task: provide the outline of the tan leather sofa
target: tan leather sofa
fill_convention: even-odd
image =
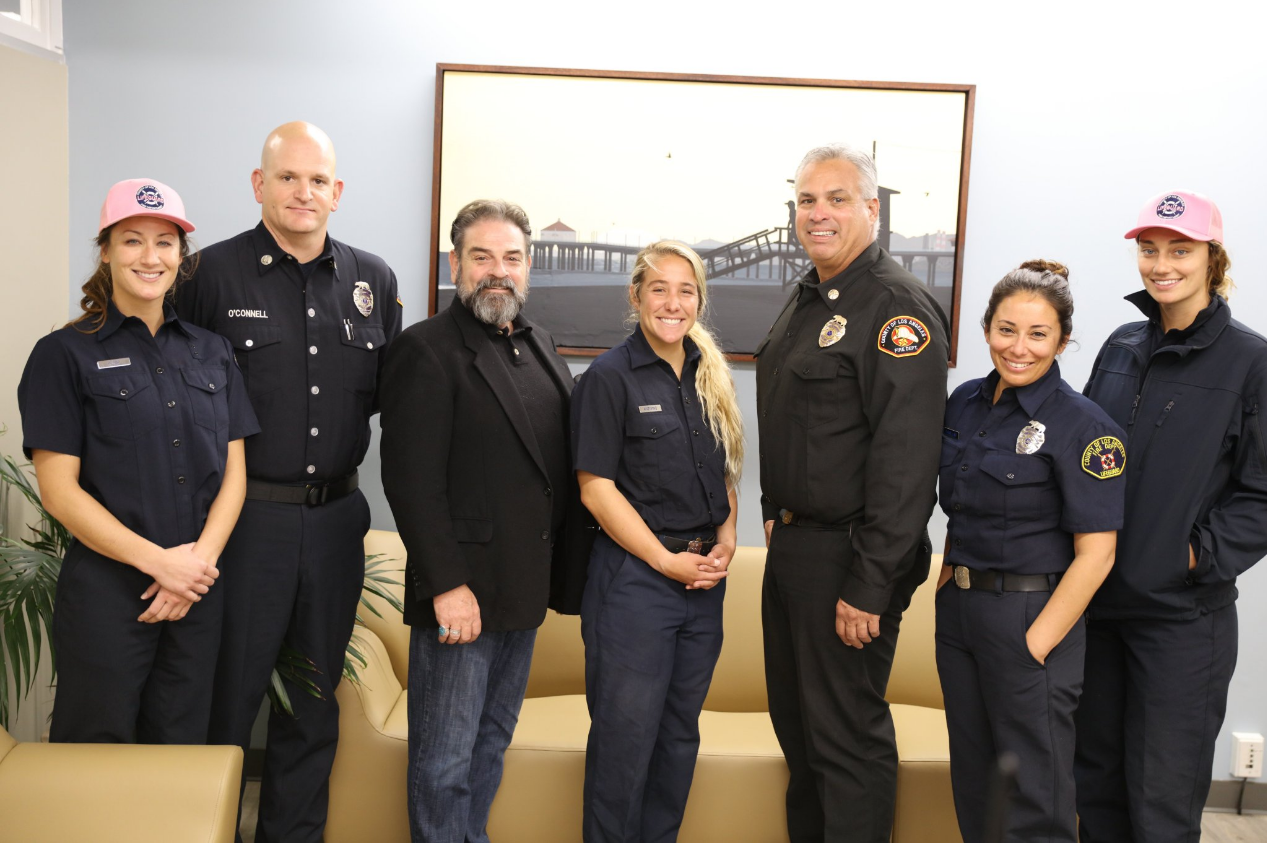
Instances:
[[[70,841],[93,841],[97,843],[230,843],[234,838],[243,752],[236,746],[167,746],[18,743],[0,727],[0,843],[66,843]]]
[[[701,750],[680,839],[684,843],[776,843],[787,840],[783,798],[788,772],[768,717],[759,608],[765,549],[741,547],[730,569],[725,606],[725,644],[700,721]],[[579,618],[551,614],[539,631],[525,704],[506,759],[504,777],[490,817],[489,838],[502,843],[580,843],[584,752],[589,723],[584,697],[583,654]],[[369,663],[358,686],[344,681],[338,689],[341,736],[332,776],[326,840],[330,843],[371,840],[388,842],[409,840],[406,810],[408,630],[395,613],[383,607],[384,619],[367,616],[367,628],[357,628]],[[893,707],[900,761],[893,843],[959,843],[949,782],[948,738],[934,658],[932,580],[920,589],[904,619],[888,695]],[[365,551],[404,561],[404,548],[394,532],[370,531]]]

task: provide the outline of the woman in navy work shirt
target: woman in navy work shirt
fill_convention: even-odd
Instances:
[[[83,290],[83,316],[39,341],[30,355],[18,391],[26,453],[34,463],[44,506],[74,535],[59,576],[52,628],[59,676],[50,739],[71,742],[205,743],[211,686],[219,643],[221,608],[215,584],[218,558],[234,525],[246,491],[242,438],[258,430],[227,340],[179,320],[168,303],[192,230],[179,195],[158,181],[137,178],[113,185],[103,205],[98,235],[99,263]]]
[[[965,843],[983,841],[986,785],[1001,753],[1014,752],[1020,761],[1016,787],[1004,822],[1005,841],[1075,841],[1074,714],[1082,684],[1086,606],[1113,564],[1116,530],[1122,525],[1125,455],[1121,431],[1102,410],[1063,382],[1056,359],[1071,335],[1073,306],[1065,267],[1050,261],[1029,261],[1006,275],[993,289],[982,324],[996,371],[960,386],[948,399],[939,479],[940,505],[949,517],[946,555],[938,583],[936,622],[937,660],[949,727],[952,785],[959,825]]]
[[[1115,568],[1089,607],[1085,691],[1078,715],[1077,780],[1082,839],[1091,843],[1170,843],[1199,840],[1201,815],[1210,787],[1215,742],[1223,721],[1237,653],[1236,577],[1267,554],[1267,339],[1233,319],[1226,299],[1232,285],[1219,208],[1204,195],[1172,190],[1149,199],[1125,237],[1136,241],[1142,289],[1126,297],[1147,319],[1119,327],[1102,347],[1084,392],[1126,429],[1133,458]]]
[[[727,362],[702,321],[707,301],[705,271],[696,253],[681,243],[662,241],[646,246],[636,258],[628,296],[638,323],[630,337],[592,363],[572,393],[571,442],[583,501],[602,528],[591,555],[581,614],[586,653],[586,692],[592,723],[587,747],[583,828],[586,841],[675,841],[690,787],[699,743],[698,719],[722,644],[724,578],[736,545],[736,492],[743,456],[742,423]]]

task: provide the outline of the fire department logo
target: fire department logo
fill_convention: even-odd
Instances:
[[[163,197],[159,190],[153,185],[147,185],[141,187],[136,193],[135,198],[138,204],[150,210],[158,210],[163,208],[165,204]]]
[[[1126,458],[1124,446],[1120,439],[1113,437],[1101,437],[1092,441],[1085,449],[1082,456],[1081,465],[1084,471],[1099,479],[1108,479],[1120,475],[1124,470]]]
[[[1182,216],[1186,209],[1186,204],[1180,196],[1172,194],[1164,197],[1158,205],[1156,209],[1156,213],[1159,218],[1170,220]]]
[[[365,317],[369,317],[373,311],[374,301],[373,293],[367,282],[359,281],[355,283],[352,293],[353,301],[358,311]]]
[[[877,341],[878,349],[895,357],[917,356],[929,343],[930,336],[927,328],[920,320],[909,316],[899,316],[888,321],[880,330]]]

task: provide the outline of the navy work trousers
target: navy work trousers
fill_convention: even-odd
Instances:
[[[364,537],[371,517],[364,497],[358,489],[346,497],[319,506],[247,500],[224,554],[221,581],[226,591],[224,631],[216,673],[209,742],[248,748],[252,729],[283,642],[313,662],[317,670],[309,675],[325,698],[319,700],[289,682],[285,685],[296,716],[270,713],[255,841],[321,841],[326,820],[329,778],[338,739],[338,706],[333,692],[342,676],[344,657],[364,579]]]
[[[698,720],[721,649],[725,580],[708,590],[687,590],[684,585],[665,576],[600,533],[591,555],[581,612],[586,664],[586,695],[592,723],[587,744],[583,827],[586,843],[668,843],[677,839],[692,781],[700,741]]]
[[[1201,814],[1210,788],[1215,742],[1222,725],[1238,647],[1237,613],[1234,603],[1190,621],[1125,620],[1093,620],[1088,623],[1085,689],[1077,715],[1076,777],[1081,840],[1085,843],[1191,843],[1201,838]]]
[[[1018,760],[1016,783],[1003,824],[1005,843],[1073,843],[1076,839],[1074,775],[1074,713],[1082,687],[1086,628],[1081,618],[1041,665],[1030,655],[1025,634],[1051,596],[1050,592],[997,592],[978,589],[960,590],[952,579],[941,588],[936,597],[936,652],[949,732],[952,787],[960,831],[965,843],[983,843],[988,786],[1000,754],[1013,752]]]
[[[58,685],[49,737],[53,742],[199,744],[207,742],[211,682],[221,637],[221,619],[225,594],[223,576],[179,622],[142,623],[137,620],[153,601],[139,598],[153,579],[130,566],[107,558],[76,542],[67,552],[59,577],[54,607],[53,638],[57,653]]]
[[[895,803],[898,758],[893,721],[885,696],[902,616],[916,587],[927,577],[930,556],[927,535],[912,553],[913,565],[897,586],[880,620],[881,635],[859,650],[846,645],[835,632],[836,603],[854,554],[849,531],[786,525],[776,521],[767,558],[762,601],[766,680],[772,724],[788,764],[790,776],[786,801],[789,836],[792,843],[886,843],[890,839]]]

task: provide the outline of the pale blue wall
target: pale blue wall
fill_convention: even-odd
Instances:
[[[337,237],[385,256],[401,280],[408,324],[425,314],[435,73],[436,62],[672,71],[790,77],[969,83],[978,85],[965,262],[964,331],[952,386],[989,369],[988,355],[971,328],[994,280],[1026,257],[1051,256],[1071,266],[1081,347],[1065,354],[1064,374],[1075,386],[1083,384],[1099,344],[1112,328],[1136,315],[1120,298],[1138,287],[1130,246],[1119,238],[1144,198],[1174,185],[1200,190],[1220,200],[1240,287],[1232,302],[1239,318],[1267,331],[1266,259],[1256,240],[1267,227],[1267,172],[1262,163],[1264,74],[1257,26],[1230,5],[1180,19],[1151,7],[1076,2],[1059,5],[929,3],[773,5],[745,15],[723,6],[653,0],[623,7],[585,2],[456,4],[331,0],[170,0],[64,0],[65,50],[70,77],[72,302],[90,266],[90,242],[103,192],[117,179],[147,174],[180,189],[205,245],[254,225],[259,213],[247,183],[266,132],[283,121],[306,118],[327,130],[337,145],[346,192],[330,228]],[[1225,730],[1267,731],[1267,661],[1259,643],[1267,639],[1267,572],[1259,568],[1243,579],[1241,657]],[[742,491],[740,540],[760,542],[756,465],[750,461]],[[392,526],[377,483],[377,447],[363,468],[378,527]],[[489,128],[514,139],[516,102],[490,106]],[[754,377],[746,363],[735,373],[747,418],[754,418]],[[1214,777],[1228,778],[1227,736],[1221,737]],[[939,514],[930,526],[940,547],[945,525]],[[832,139],[806,136],[805,148]]]

